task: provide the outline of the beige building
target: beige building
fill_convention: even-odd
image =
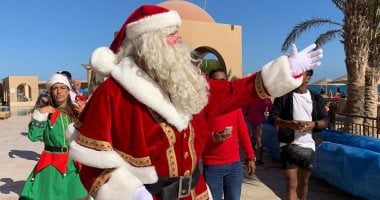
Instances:
[[[1,91],[2,91],[2,102],[10,107],[12,115],[19,115],[25,114],[30,111],[33,107],[37,99],[39,94],[38,81],[38,76],[10,76],[3,79]]]

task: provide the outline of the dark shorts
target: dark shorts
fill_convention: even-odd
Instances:
[[[281,163],[283,168],[286,169],[290,169],[301,168],[305,170],[311,171],[315,165],[316,160],[315,159],[315,151],[309,148],[306,148],[290,144],[285,146],[281,147],[280,153],[281,157]]]

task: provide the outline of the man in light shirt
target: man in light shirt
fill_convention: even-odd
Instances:
[[[307,86],[313,74],[313,70],[308,70],[303,75],[303,81],[302,85],[293,91],[281,97],[275,98],[272,111],[269,117],[270,122],[278,127],[278,134],[281,150],[281,162],[284,169],[284,174],[287,185],[286,199],[290,200],[294,200],[298,199],[302,200],[306,199],[308,191],[308,183],[312,169],[315,164],[315,154],[316,148],[322,141],[322,136],[321,129],[327,127],[328,121],[328,115],[324,107],[325,101],[321,95],[315,92],[308,90]]]

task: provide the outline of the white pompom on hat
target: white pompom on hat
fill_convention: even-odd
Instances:
[[[51,78],[46,82],[48,91],[50,91],[50,89],[54,84],[59,83],[66,84],[64,85],[68,86],[69,90],[71,90],[71,85],[67,77],[61,74],[53,74]]]
[[[172,26],[177,26],[181,25],[181,19],[179,15],[176,11],[167,9],[159,6],[153,5],[143,5],[135,10],[127,19],[121,27],[109,48],[105,47],[101,47],[95,50],[92,55],[90,60],[92,68],[97,72],[105,76],[109,76],[112,70],[116,65],[116,53],[118,53],[121,46],[125,38],[133,39],[145,33],[160,30],[160,29]]]

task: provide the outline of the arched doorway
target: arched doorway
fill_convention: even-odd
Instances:
[[[201,57],[203,60],[201,67],[202,72],[204,72],[207,76],[208,74],[208,73],[214,69],[219,68],[220,68],[225,71],[229,80],[232,80],[236,78],[231,76],[231,68],[227,68],[225,62],[223,58],[219,52],[213,48],[205,46],[201,46],[203,47],[198,47],[193,50],[197,52],[198,52]]]
[[[22,83],[17,86],[17,102],[27,102],[32,100],[32,97],[31,86],[26,84],[27,83]]]

